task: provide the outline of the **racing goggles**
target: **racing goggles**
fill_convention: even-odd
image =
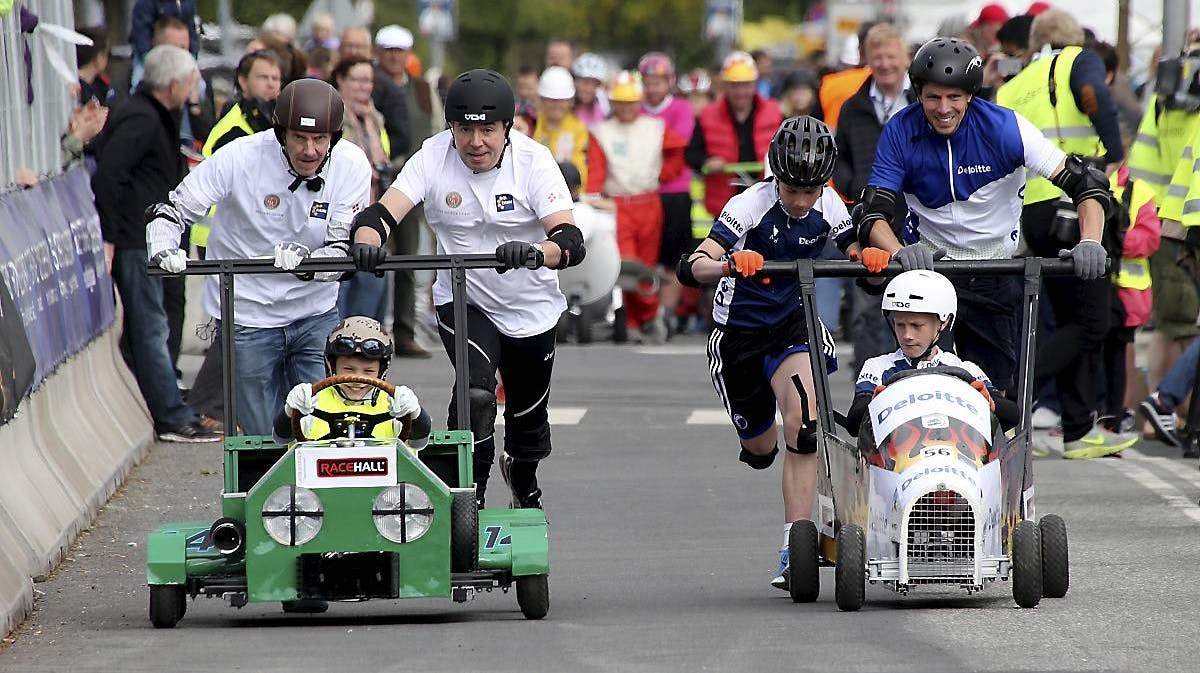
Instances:
[[[358,339],[350,336],[338,336],[327,344],[327,351],[334,356],[342,356],[361,355],[371,359],[382,359],[392,356],[392,345],[377,338]]]

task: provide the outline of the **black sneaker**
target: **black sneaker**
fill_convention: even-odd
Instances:
[[[222,435],[205,428],[198,423],[191,423],[174,429],[158,432],[157,437],[159,441],[179,443],[209,443],[221,441]]]
[[[536,488],[522,497],[514,493],[513,498],[513,509],[521,508],[544,509],[541,500],[542,492],[540,488]]]
[[[1167,444],[1174,447],[1180,447],[1181,443],[1177,433],[1174,410],[1165,404],[1159,397],[1157,391],[1140,402],[1139,409],[1145,419],[1150,422],[1158,439]]]
[[[501,473],[512,494],[512,508],[529,508],[542,509],[541,499],[542,491],[538,488],[535,472],[537,463],[519,462],[515,460],[505,452],[502,452],[500,458]]]

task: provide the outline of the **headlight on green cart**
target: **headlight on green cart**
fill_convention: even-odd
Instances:
[[[375,526],[381,535],[392,542],[401,543],[411,542],[420,538],[428,531],[432,522],[434,512],[432,502],[428,494],[419,486],[409,483],[403,483],[383,489],[374,500],[372,513]]]
[[[270,537],[281,545],[294,546],[302,545],[312,540],[321,529],[323,520],[323,505],[314,491],[300,487],[287,485],[280,487],[270,494],[264,503],[262,515],[263,524]]]

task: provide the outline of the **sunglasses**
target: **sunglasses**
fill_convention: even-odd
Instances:
[[[379,339],[375,338],[358,339],[350,336],[339,336],[329,343],[328,349],[334,356],[347,356],[359,354],[371,359],[390,357],[392,350],[390,345]]]

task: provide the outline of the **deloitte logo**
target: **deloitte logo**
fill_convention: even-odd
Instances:
[[[958,167],[957,174],[960,175],[968,175],[991,172],[993,168],[989,165],[973,165],[971,166],[962,166]]]
[[[919,403],[935,400],[940,400],[955,404],[967,410],[972,414],[978,414],[978,410],[974,404],[958,395],[939,391],[916,394],[911,394],[880,410],[876,415],[875,424],[879,426],[894,412]]]

